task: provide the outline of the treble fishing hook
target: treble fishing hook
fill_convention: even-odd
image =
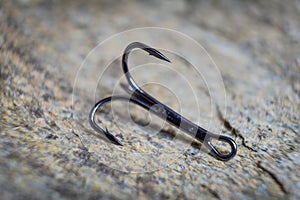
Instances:
[[[160,102],[140,88],[134,80],[129,72],[127,63],[129,54],[133,49],[138,48],[143,50],[147,52],[151,55],[157,58],[165,61],[170,62],[170,60],[159,51],[144,44],[139,42],[133,42],[127,46],[123,54],[122,59],[122,65],[123,71],[130,86],[131,97],[121,96],[111,96],[103,99],[96,103],[90,113],[89,118],[90,125],[97,131],[103,134],[113,143],[119,145],[124,145],[106,129],[102,129],[95,121],[95,115],[98,109],[106,103],[116,100],[122,100],[131,102],[140,106],[150,111],[161,118],[188,134],[205,145],[209,149],[209,154],[219,160],[224,161],[228,161],[236,155],[237,150],[237,146],[235,142],[232,138],[226,136],[214,134],[195,124]],[[230,152],[226,154],[222,154],[211,142],[213,139],[223,141],[229,144],[231,148]]]

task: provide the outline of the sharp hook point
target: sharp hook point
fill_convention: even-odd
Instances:
[[[170,59],[168,58],[163,54],[157,50],[152,48],[151,49],[149,52],[149,55],[151,55],[155,57],[165,61],[171,63]]]

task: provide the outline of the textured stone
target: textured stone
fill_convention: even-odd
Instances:
[[[0,187],[1,199],[69,199],[73,198],[88,199],[98,198],[111,199],[199,199],[264,199],[268,198],[289,199],[299,199],[300,182],[299,121],[300,99],[300,47],[300,5],[298,1],[283,2],[217,1],[208,2],[188,1],[145,2],[141,1],[120,2],[110,1],[58,1],[20,0],[0,2],[0,139]],[[181,68],[175,64],[190,65],[185,61],[174,57],[174,69],[190,76],[192,87],[197,88],[200,101],[199,109],[194,106],[191,98],[182,98],[183,106],[173,97],[187,95],[179,80],[168,79],[162,70],[159,74],[146,68],[138,80],[165,80],[169,87],[178,89],[178,94],[161,87],[144,87],[153,94],[158,94],[159,98],[176,110],[182,106],[190,119],[197,120],[200,111],[199,124],[211,130],[234,138],[238,145],[238,152],[235,158],[226,163],[218,161],[191,145],[191,138],[184,138],[173,128],[167,125],[160,131],[160,120],[133,106],[129,109],[131,117],[126,115],[127,107],[117,102],[113,108],[114,116],[108,106],[96,119],[103,124],[124,143],[124,147],[118,147],[108,143],[91,129],[87,120],[88,113],[94,103],[94,97],[90,96],[88,90],[97,81],[89,77],[106,62],[106,55],[120,49],[112,48],[96,56],[105,60],[91,60],[92,68],[81,77],[84,82],[74,95],[73,85],[80,65],[87,54],[100,42],[114,34],[128,29],[148,26],[158,26],[177,30],[189,35],[206,48],[220,70],[226,90],[226,105],[222,104],[222,98],[211,101],[205,84],[198,80],[190,68]],[[96,99],[109,95],[121,75],[120,61],[117,57],[97,88]],[[171,47],[175,50],[181,48],[170,38],[159,42],[159,48]],[[150,62],[154,59],[142,58],[133,62]],[[190,49],[189,53],[194,59],[198,56]],[[213,77],[210,83],[218,82]],[[208,64],[204,60],[203,69]]]

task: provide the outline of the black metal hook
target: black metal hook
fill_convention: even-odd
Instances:
[[[121,96],[113,96],[105,98],[96,103],[90,113],[89,120],[90,123],[93,128],[100,133],[104,134],[112,143],[119,145],[124,145],[106,129],[105,130],[96,124],[95,120],[95,115],[98,109],[103,105],[108,102],[115,100],[122,100],[131,102],[140,106],[150,111],[156,115],[164,119],[171,124],[193,137],[197,140],[203,143],[209,150],[209,154],[219,160],[225,161],[229,160],[235,156],[237,151],[237,146],[235,142],[232,138],[226,136],[214,134],[206,130],[190,121],[179,114],[167,106],[163,104],[151,96],[139,87],[132,77],[128,69],[128,65],[127,63],[129,55],[132,49],[138,48],[143,50],[147,52],[151,55],[168,62],[171,61],[159,51],[144,44],[139,42],[133,42],[127,46],[122,57],[122,64],[123,70],[130,85],[132,89],[130,90],[131,94],[131,97]],[[226,142],[230,145],[231,151],[227,154],[223,154],[210,142],[213,140],[217,140]]]

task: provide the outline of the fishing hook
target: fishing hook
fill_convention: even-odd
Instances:
[[[106,129],[101,128],[95,121],[95,115],[98,109],[105,104],[112,101],[119,100],[128,101],[135,104],[140,106],[153,113],[186,133],[202,143],[208,148],[209,154],[219,160],[224,161],[228,161],[236,155],[237,150],[237,146],[235,142],[232,138],[222,135],[218,135],[210,132],[187,119],[176,112],[169,107],[163,104],[140,88],[134,80],[131,75],[128,68],[128,57],[130,53],[133,49],[138,48],[143,50],[147,52],[151,55],[159,59],[163,60],[167,62],[171,62],[167,57],[157,50],[139,42],[134,42],[129,44],[124,51],[122,58],[122,68],[128,82],[131,87],[130,91],[131,95],[130,97],[122,96],[111,96],[103,99],[96,103],[90,113],[89,118],[90,125],[98,132],[104,134],[113,144],[124,146],[121,142]],[[225,142],[229,144],[231,149],[229,153],[225,154],[221,153],[212,143],[213,139]]]

